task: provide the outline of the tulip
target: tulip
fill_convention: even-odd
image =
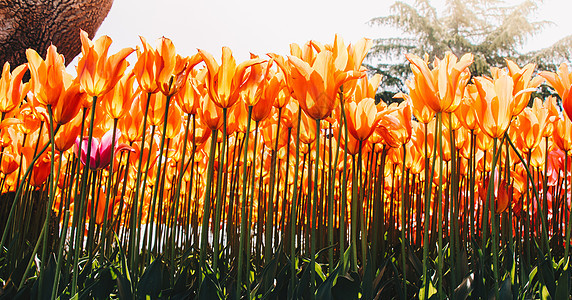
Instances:
[[[211,54],[203,50],[199,50],[199,53],[203,59],[208,69],[208,74],[206,78],[206,84],[208,87],[208,92],[213,102],[218,106],[222,108],[228,108],[233,106],[239,99],[240,92],[247,87],[247,82],[244,78],[248,68],[262,62],[259,58],[255,57],[242,63],[237,66],[231,51],[228,47],[222,47],[222,61],[220,66]]]
[[[31,85],[31,89],[39,104],[46,106],[50,105],[54,106],[60,98],[61,93],[64,89],[64,78],[72,76],[66,73],[65,68],[64,59],[62,55],[57,53],[57,48],[52,45],[48,48],[45,62],[37,52],[31,49],[26,51],[31,77],[30,81]]]
[[[553,139],[554,143],[564,152],[568,152],[572,150],[572,122],[566,113],[561,118],[556,121],[554,134]]]
[[[543,71],[538,74],[545,78],[548,82],[556,91],[562,100],[562,105],[569,118],[572,118],[572,94],[570,93],[572,86],[572,73],[570,73],[567,63],[562,63],[559,67],[556,73],[547,71]]]
[[[89,167],[93,170],[106,168],[110,164],[112,156],[111,149],[113,131],[107,131],[100,140],[99,138],[92,137],[91,142],[91,150],[89,154],[90,158]],[[80,144],[80,138],[78,137],[75,143],[75,149],[76,155],[80,156],[81,163],[85,165],[87,158],[87,145],[89,142],[89,138],[84,137]],[[115,153],[126,150],[134,152],[133,148],[125,144],[121,144],[115,148]],[[121,133],[118,129],[115,134],[115,144],[119,140]],[[78,152],[78,151],[81,147],[81,157]]]
[[[541,84],[545,81],[541,76],[535,76],[533,79],[532,77],[535,68],[535,64],[528,64],[522,68],[518,67],[513,61],[506,59],[508,74],[512,77],[514,84],[514,91],[513,89],[514,100],[512,116],[517,116],[528,104],[530,98],[530,94]],[[519,93],[522,90],[528,90],[527,92]]]
[[[28,65],[24,64],[16,67],[12,73],[10,73],[10,65],[7,61],[3,66],[2,77],[0,80],[0,111],[3,115],[10,112],[18,106],[30,89],[30,84],[22,84],[22,78],[28,69]]]
[[[79,59],[77,69],[77,76],[81,86],[90,97],[99,97],[110,91],[120,79],[122,75],[127,67],[128,63],[125,59],[135,50],[132,48],[124,48],[117,53],[108,57],[108,51],[112,41],[108,36],[103,36],[94,42],[89,39],[88,34],[81,29],[80,34],[82,45],[82,52],[83,56]]]
[[[309,116],[316,120],[321,120],[328,117],[336,104],[335,100],[340,86],[347,80],[356,79],[364,75],[363,73],[353,71],[345,72],[338,72],[338,75],[334,76],[335,69],[334,58],[332,52],[327,50],[318,53],[315,60],[312,65],[294,56],[289,56],[289,63],[291,70],[289,77],[289,82],[292,86],[293,92],[301,107]]]
[[[499,138],[503,136],[509,125],[512,115],[512,109],[511,105],[513,97],[513,90],[514,84],[511,78],[506,73],[493,81],[493,79],[482,77],[475,78],[475,84],[479,94],[479,98],[474,103],[477,115],[477,120],[481,129],[485,133],[492,138]]]
[[[111,119],[121,119],[129,110],[134,99],[140,94],[139,90],[135,91],[133,88],[134,81],[136,80],[134,73],[129,72],[123,75],[111,91],[101,98],[105,108],[105,110]]]
[[[81,89],[79,83],[74,81],[69,83],[65,85],[65,91],[61,94],[60,99],[53,108],[53,120],[55,124],[62,125],[67,123],[76,117],[86,96],[86,95]]]
[[[348,120],[347,124],[349,133],[356,139],[363,142],[369,138],[373,133],[381,120],[381,115],[377,111],[374,98],[365,98],[357,103],[353,102],[347,102],[345,105]]]
[[[55,135],[54,140],[55,149],[59,152],[62,153],[66,151],[71,148],[74,144],[77,138],[81,132],[81,123],[82,119],[80,117],[76,117],[71,121],[62,126]]]
[[[426,62],[419,57],[412,54],[407,54],[406,58],[410,61],[412,70],[416,79],[415,84],[426,103],[432,110],[438,113],[443,112],[453,112],[457,107],[463,95],[464,89],[469,79],[470,75],[468,68],[473,63],[473,55],[468,53],[462,56],[458,62],[456,56],[450,52],[447,52],[442,60],[436,58],[433,64],[433,70],[430,70]]]

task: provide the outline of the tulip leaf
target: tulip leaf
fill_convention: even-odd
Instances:
[[[308,263],[304,268],[304,270],[296,288],[295,293],[296,296],[295,299],[302,299],[302,298],[306,299],[309,297],[310,289],[310,270],[311,268]]]
[[[500,286],[499,297],[501,299],[513,299],[513,296],[511,284],[511,278],[512,277],[508,276],[503,281],[501,287]]]
[[[358,295],[360,291],[360,286],[358,273],[353,272],[346,276],[339,276],[336,283],[332,289],[332,292],[334,296],[333,299],[358,299]]]
[[[198,298],[200,300],[222,299],[220,286],[219,288],[216,277],[211,273],[207,273],[204,277],[199,289]]]
[[[567,264],[567,260],[565,260],[564,270],[562,272],[559,277],[555,293],[555,299],[567,299],[569,294],[570,288],[570,273]]]
[[[475,275],[476,274],[472,273],[465,277],[459,286],[454,290],[453,300],[463,300],[468,298],[471,293],[474,289],[474,285]]]
[[[127,277],[121,272],[114,267],[113,270],[117,277],[116,278],[119,297],[122,300],[133,299],[133,294],[132,292],[131,283]]]
[[[158,257],[146,268],[137,285],[137,298],[143,299],[149,296],[154,299],[158,298],[161,292],[162,288],[162,284],[164,265],[162,261],[161,257]]]

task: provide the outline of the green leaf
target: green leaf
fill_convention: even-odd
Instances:
[[[316,298],[319,299],[325,299],[323,300],[333,299],[332,291],[331,290],[332,288],[335,284],[339,275],[340,271],[343,267],[343,263],[341,260],[336,267],[324,281],[319,286],[317,290]]]
[[[131,286],[132,286],[130,281],[127,276],[126,276],[113,266],[113,270],[117,277],[116,278],[119,297],[119,299],[124,300],[132,300],[133,298],[133,294]]]
[[[51,297],[52,289],[55,278],[56,268],[55,255],[52,253],[49,257],[46,268],[41,271],[40,279],[43,285],[42,295],[38,295],[40,299],[50,299]]]
[[[499,298],[502,299],[513,299],[513,297],[511,285],[511,277],[509,276],[507,276],[503,282],[500,288],[499,294]]]
[[[428,287],[429,291],[428,296],[430,300],[432,298],[432,296],[437,295],[437,290],[433,284],[431,280],[429,280],[427,281],[429,286]],[[422,286],[419,291],[419,300],[426,300],[424,299],[425,291],[425,286]],[[459,299],[459,298],[453,298],[455,299]],[[464,299],[465,298],[461,298],[460,299]],[[455,293],[456,295],[456,292]]]
[[[162,288],[162,284],[164,264],[163,263],[161,257],[158,257],[146,268],[137,285],[137,298],[142,299],[149,295],[154,299],[158,298],[161,292]]]
[[[461,283],[454,291],[453,299],[458,300],[463,300],[467,299],[473,290],[474,288],[474,281],[475,277],[474,273],[472,273],[468,275],[470,276],[465,277]],[[422,297],[422,291],[420,291],[420,300]],[[434,286],[433,289],[435,289]]]
[[[358,295],[360,291],[360,286],[359,277],[357,273],[353,272],[348,276],[339,276],[336,283],[332,289],[333,299],[338,299],[342,300],[349,299],[358,299]]]
[[[303,272],[301,277],[295,290],[295,299],[305,299],[309,298],[310,294],[310,268],[309,264],[306,264],[306,265]]]
[[[113,280],[111,272],[109,268],[104,268],[99,272],[99,276],[94,285],[92,289],[93,290],[92,294],[95,299],[108,299],[110,294],[115,288],[116,284],[116,280]]]
[[[546,260],[544,256],[540,256],[539,260],[540,260],[539,267],[538,265],[539,270],[540,278],[541,283],[545,286],[548,292],[551,296],[555,295],[556,288],[554,272],[552,264],[550,261]]]
[[[198,297],[198,300],[207,300],[222,299],[222,294],[221,289],[218,284],[216,277],[212,274],[206,274],[200,286]]]
[[[558,280],[555,295],[555,299],[568,299],[569,297],[570,288],[569,284],[570,278],[570,273],[569,271],[567,262],[566,261],[564,269],[560,275],[559,279]]]
[[[362,298],[367,299],[372,299],[373,297],[373,292],[374,270],[373,262],[372,258],[371,253],[368,248],[367,255],[367,260],[361,285],[361,288],[363,296]]]

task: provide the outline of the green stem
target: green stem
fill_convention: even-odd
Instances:
[[[494,192],[494,181],[496,164],[499,156],[502,149],[502,140],[500,147],[497,148],[497,138],[493,138],[493,160],[491,168],[491,173],[489,177],[488,193],[487,198],[487,202],[489,202],[490,214],[491,214],[492,242],[492,249],[494,285],[495,299],[499,299],[499,285],[498,281],[499,277],[497,247],[498,249],[498,243],[497,238],[498,231],[496,219],[496,213],[495,206],[493,198]]]
[[[112,181],[113,170],[115,157],[115,144],[116,134],[118,119],[114,117],[111,145],[111,158],[109,166],[108,179],[106,191],[106,196],[104,212],[104,218],[102,227],[100,244],[102,245],[101,250],[100,260],[100,264],[103,265],[106,247],[107,233],[106,235],[107,226],[109,205],[110,197],[113,193],[113,197],[115,203],[115,195],[113,192]]]
[[[54,176],[55,160],[55,149],[54,138],[55,134],[54,130],[53,113],[51,105],[48,105],[47,107],[49,122],[49,129],[51,150],[50,157],[50,164],[49,187],[49,196],[48,203],[46,207],[46,215],[43,227],[45,228],[43,231],[44,236],[43,241],[41,261],[42,268],[43,270],[47,266],[48,244],[48,227],[50,222],[53,202],[54,198],[55,190]],[[39,285],[39,294],[42,295],[43,288],[43,284],[44,280],[40,280]],[[40,278],[44,277],[44,272],[40,272]]]
[[[170,102],[172,95],[168,95],[166,98],[166,103],[163,120],[163,129],[161,135],[161,139],[159,149],[159,153],[157,159],[157,165],[156,170],[154,190],[152,198],[152,202],[153,204],[151,210],[151,223],[147,224],[150,228],[153,224],[155,215],[155,205],[160,186],[161,177],[162,157],[163,156],[166,133],[168,122],[168,114],[169,110]],[[149,234],[149,249],[153,249],[153,234]],[[151,256],[150,255],[146,257],[148,263],[150,260]],[[158,230],[155,233],[156,237],[158,234]]]
[[[439,280],[438,285],[438,291],[439,299],[445,299],[443,288],[443,250],[442,246],[443,242],[443,213],[442,209],[443,181],[443,158],[442,135],[442,113],[438,111],[437,115],[436,126],[438,126],[438,136],[439,162],[439,182],[437,195],[436,200],[438,203],[438,207],[437,211],[438,217],[438,221],[437,225],[438,229],[438,245],[437,249],[438,253],[438,276]]]
[[[141,142],[140,152],[139,157],[136,177],[135,190],[134,198],[132,202],[130,232],[130,239],[129,237],[130,245],[130,254],[131,270],[135,271],[138,264],[139,251],[140,245],[138,244],[140,232],[139,220],[137,212],[137,206],[139,201],[140,185],[141,183],[143,155],[145,144],[145,140],[147,121],[147,117],[149,108],[149,104],[152,93],[148,93],[145,107],[145,111],[143,116],[143,120]],[[152,140],[149,144],[152,145]]]
[[[97,96],[92,96],[92,104],[90,114],[90,124],[88,132],[88,140],[86,152],[87,153],[86,158],[85,164],[83,168],[83,173],[82,177],[80,197],[79,197],[78,201],[84,203],[87,199],[87,195],[86,191],[89,172],[90,160],[91,155],[90,155],[92,147],[92,142],[95,114],[97,100]],[[79,269],[78,265],[79,261],[79,254],[81,248],[80,242],[84,232],[83,228],[86,224],[81,223],[82,228],[77,230],[76,235],[76,240],[74,245],[75,251],[73,269],[72,288],[71,286],[72,295],[75,295],[77,291],[77,285]],[[84,143],[80,143],[81,146]]]
[[[319,165],[320,143],[320,120],[316,120],[316,134],[315,167],[313,183],[313,202],[308,201],[312,208],[311,237],[310,268],[311,272],[310,273],[311,277],[310,281],[311,287],[311,298],[315,300],[315,291],[316,287],[314,266],[315,266],[316,241],[316,237],[317,217],[316,219],[318,196],[318,181]]]
[[[222,109],[223,111],[223,137],[221,150],[219,156],[219,160],[217,178],[216,195],[214,223],[213,238],[213,269],[216,273],[217,271],[219,256],[219,244],[220,224],[222,204],[222,196],[221,189],[223,185],[223,172],[228,171],[225,167],[225,154],[227,138],[227,109],[226,107]]]
[[[178,210],[180,199],[180,193],[185,171],[185,162],[187,146],[187,141],[191,120],[192,114],[187,114],[187,119],[184,136],[182,154],[180,162],[179,175],[177,182],[176,190],[173,199],[175,202],[174,215],[172,216],[171,233],[170,241],[171,247],[171,284],[173,284],[174,277],[176,269],[175,267],[175,229],[177,225],[177,220]]]
[[[297,282],[296,252],[295,242],[296,234],[297,209],[298,183],[299,154],[300,146],[300,133],[301,117],[300,106],[298,109],[297,132],[296,143],[295,158],[295,162],[294,166],[295,170],[294,175],[294,184],[292,196],[291,213],[290,211],[291,222],[290,227],[291,225],[290,257],[291,261],[290,265],[291,277],[291,281],[290,285],[291,291],[291,295],[293,295],[296,288]]]
[[[405,175],[406,147],[404,143],[402,147],[403,149],[402,165],[401,184],[401,202],[400,200],[401,206],[401,249],[402,261],[403,267],[402,265],[403,279],[403,293],[407,299],[407,290],[406,261],[407,261],[406,257],[405,242],[406,244],[405,237],[406,224],[405,217]]]
[[[201,226],[201,235],[200,252],[199,263],[201,271],[206,272],[206,251],[208,247],[208,239],[209,223],[211,207],[211,192],[212,178],[214,174],[214,168],[215,152],[218,132],[217,128],[212,130],[211,141],[207,171],[207,178],[205,190],[204,206],[203,211],[203,217]]]
[[[542,236],[544,240],[545,245],[548,245],[548,233],[547,229],[546,220],[543,216],[544,216],[542,207],[540,204],[540,198],[536,186],[532,184],[533,193],[537,201],[537,205],[541,216]],[[505,133],[505,138],[513,149],[519,159],[523,164],[523,166],[526,166],[524,159],[522,157],[508,135],[508,133]],[[530,172],[529,168],[525,167],[525,170],[529,179],[533,182],[535,182]],[[548,253],[549,261],[552,260],[551,252],[549,250]]]
[[[241,214],[240,235],[239,240],[238,263],[238,269],[236,289],[236,300],[240,299],[242,288],[242,282],[244,259],[244,255],[246,239],[246,224],[247,220],[246,211],[246,200],[248,173],[247,175],[248,155],[249,131],[250,131],[251,119],[253,106],[251,104],[248,108],[248,113],[246,130],[245,135],[245,142],[243,154],[243,170],[241,202]]]

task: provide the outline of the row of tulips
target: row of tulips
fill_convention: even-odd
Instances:
[[[41,279],[53,254],[57,265],[52,286],[38,286],[53,297],[62,294],[74,295],[85,288],[78,284],[79,270],[90,264],[104,265],[116,249],[125,252],[128,275],[136,279],[153,260],[166,258],[171,264],[171,286],[176,280],[177,264],[195,248],[202,273],[227,274],[225,293],[238,298],[252,295],[252,273],[259,274],[280,253],[286,253],[290,277],[289,296],[298,292],[303,258],[309,271],[309,296],[314,297],[326,281],[323,273],[337,276],[336,265],[349,261],[349,272],[365,272],[368,266],[377,271],[390,256],[400,257],[399,283],[393,291],[407,298],[415,296],[425,300],[434,294],[442,299],[477,272],[490,274],[481,281],[485,293],[498,296],[506,279],[520,294],[535,293],[526,284],[532,268],[545,260],[562,259],[560,267],[567,271],[570,245],[569,156],[572,149],[571,99],[572,75],[564,64],[555,72],[537,72],[533,63],[522,67],[507,59],[505,68],[492,68],[490,77],[472,77],[469,70],[474,58],[470,53],[458,58],[450,53],[429,63],[429,59],[407,54],[414,76],[407,81],[408,92],[395,95],[404,101],[389,105],[374,101],[381,79],[379,75],[368,77],[362,63],[372,43],[365,38],[347,47],[337,35],[332,45],[311,41],[301,46],[292,43],[289,57],[271,54],[236,63],[229,48],[223,48],[220,63],[203,49],[191,57],[180,57],[169,39],[161,38],[155,49],[141,37],[142,46],[108,55],[111,39],[105,36],[93,42],[81,32],[82,52],[75,77],[66,72],[63,58],[52,45],[44,59],[32,50],[27,50],[28,63],[11,70],[5,63],[0,82],[0,152],[1,224],[5,224],[0,246],[7,265],[2,276],[11,277],[19,264],[26,266],[13,287],[24,288],[32,271]],[[546,80],[563,100],[560,107],[555,97],[531,100],[531,94]],[[262,295],[278,288],[270,278],[253,292]],[[488,271],[476,270],[478,259],[490,262]],[[130,70],[126,58],[135,51],[138,59]],[[69,269],[71,277],[60,282],[61,269]],[[414,270],[412,261],[422,259],[422,270]],[[471,270],[460,267],[470,257]],[[505,264],[499,264],[499,253],[503,253]],[[28,70],[30,82],[21,82]]]

